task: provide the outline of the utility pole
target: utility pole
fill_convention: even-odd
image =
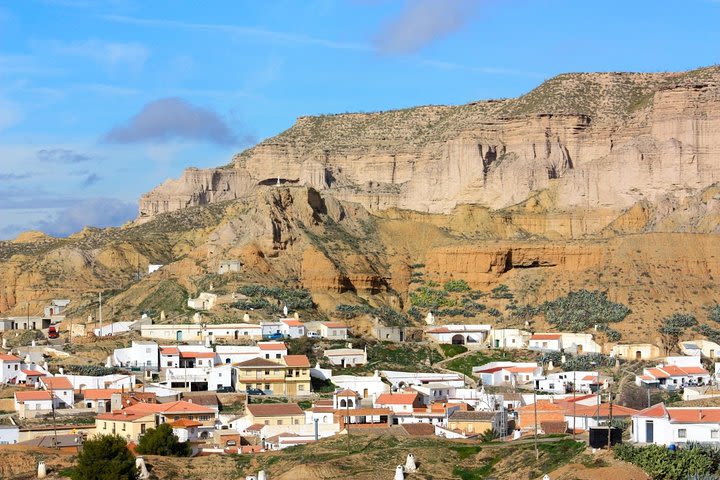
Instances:
[[[347,454],[349,457],[350,453],[350,424],[349,407],[349,403],[346,399],[346,417],[347,421],[346,425],[347,447]]]
[[[103,324],[102,313],[102,293],[100,292],[98,293],[99,303],[99,331],[101,337],[102,335],[102,328]]]
[[[612,414],[613,396],[611,391],[609,394],[609,412],[608,433],[608,450],[610,450],[611,446],[611,441],[612,419]]]
[[[49,389],[51,396],[51,407],[53,423],[53,434],[54,432],[53,447],[58,449],[57,434],[56,422],[55,405],[55,399],[54,392],[52,384],[52,379],[50,382]]]
[[[535,452],[536,462],[539,461],[538,438],[538,421],[537,404],[536,387],[533,380],[533,389],[534,411],[534,446]]]
[[[576,440],[576,372],[574,369],[573,374],[573,433],[572,431],[573,440]]]

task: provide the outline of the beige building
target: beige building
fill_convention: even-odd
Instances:
[[[236,378],[236,390],[241,391],[257,389],[273,395],[306,395],[310,393],[310,364],[308,358],[304,355],[285,355],[279,360],[256,358],[235,364]]]
[[[248,425],[300,425],[305,424],[305,415],[303,410],[296,404],[250,404],[246,406],[246,417]]]
[[[663,357],[663,355],[660,348],[652,344],[616,344],[611,349],[610,354],[618,358],[628,360],[651,360]]]
[[[117,434],[129,441],[138,441],[140,436],[150,428],[154,428],[162,423],[171,423],[183,420],[198,422],[200,426],[209,429],[214,428],[217,411],[200,405],[185,401],[177,401],[166,403],[155,404],[145,403],[138,403],[121,410],[116,410],[112,412],[98,415],[95,422],[96,426],[95,435],[110,434]]]
[[[453,412],[448,419],[448,429],[458,431],[465,435],[472,434],[480,434],[493,429],[493,424],[496,414],[495,412],[467,411],[458,411]]]

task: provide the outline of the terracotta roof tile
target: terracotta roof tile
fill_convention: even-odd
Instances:
[[[405,405],[412,404],[416,401],[418,394],[416,393],[394,393],[396,394],[383,393],[376,399],[375,404],[378,405]]]
[[[284,355],[283,359],[288,367],[310,367],[310,363],[308,357],[305,355]]]
[[[287,345],[283,342],[258,342],[257,345],[260,349],[261,350],[287,350]]]
[[[40,381],[47,389],[60,390],[73,390],[72,384],[67,377],[61,376],[57,376],[55,377],[41,377]]]
[[[39,390],[34,391],[15,392],[15,397],[18,402],[31,401],[52,400],[52,395],[49,391]]]
[[[255,417],[279,416],[294,415],[304,415],[303,411],[298,404],[292,403],[286,404],[251,404],[246,406],[246,409]]]

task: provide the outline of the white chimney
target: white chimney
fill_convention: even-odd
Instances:
[[[395,471],[394,480],[404,480],[404,470],[402,465],[397,465],[397,466]]]

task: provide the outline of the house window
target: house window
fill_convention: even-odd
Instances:
[[[210,418],[207,416],[200,416],[199,419],[199,421],[206,421]]]
[[[122,425],[122,430],[125,431],[126,429],[126,425],[124,422]]]
[[[144,434],[146,429],[146,425],[145,424],[141,424],[140,429],[141,434]]]
[[[277,421],[277,425],[283,425],[283,421],[282,419],[278,419]]]
[[[265,390],[269,390],[271,389],[270,384],[265,384]]]
[[[678,429],[678,438],[687,438],[687,430],[685,429]]]
[[[265,370],[265,375],[270,375],[270,371],[269,370]]]
[[[280,359],[281,358],[281,354],[276,354],[276,359]]]
[[[547,342],[542,342],[542,346],[543,348],[547,348],[548,344]]]
[[[107,430],[107,422],[104,422],[104,424],[103,429],[106,430]]]
[[[178,416],[174,416],[174,420],[176,421],[180,419],[180,417]]]
[[[269,420],[264,420],[264,424],[267,425],[269,425]]]
[[[298,386],[298,391],[303,391],[306,389],[304,388],[305,386],[301,384],[299,385]]]
[[[712,439],[716,439],[720,438],[720,430],[711,430],[711,435],[710,435]]]

